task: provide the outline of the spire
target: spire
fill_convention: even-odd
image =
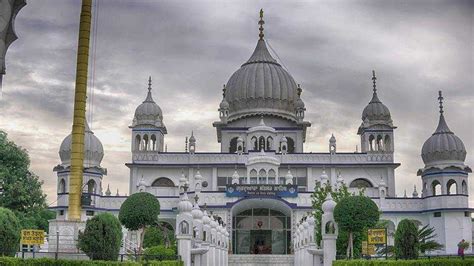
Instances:
[[[153,98],[152,97],[151,91],[152,89],[151,84],[152,86],[152,81],[151,76],[149,76],[148,85],[148,91],[147,96],[144,102],[154,102]]]
[[[111,195],[110,186],[109,184],[108,184],[106,192],[105,191],[106,196],[110,196]]]
[[[263,13],[264,15],[263,9],[260,9],[259,16],[260,14],[260,19],[258,23],[260,25],[259,30],[259,36],[260,40],[263,40],[264,34],[264,30],[263,26],[265,23],[263,19]]]
[[[440,116],[438,125],[436,130],[433,134],[433,135],[437,134],[448,133],[452,133],[447,124],[444,117],[443,103],[444,97],[442,96],[442,92],[440,89],[439,94],[438,100],[439,102],[439,108]]]
[[[226,92],[226,86],[224,83],[223,88],[222,92],[223,90],[223,98],[225,98]]]
[[[381,102],[378,98],[377,92],[376,83],[377,78],[376,77],[375,70],[372,70],[372,75],[373,73],[372,77],[373,87],[373,96],[371,102]]]
[[[297,94],[300,99],[301,97],[302,89],[300,85],[301,84],[297,84]]]

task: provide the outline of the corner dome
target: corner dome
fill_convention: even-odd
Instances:
[[[293,77],[270,55],[265,42],[262,37],[257,43],[255,50],[249,60],[245,63],[232,75],[227,83],[226,88],[227,93],[225,99],[229,105],[229,121],[236,120],[242,117],[265,114],[277,116],[296,121],[295,114],[297,95],[297,85]]]
[[[388,108],[381,102],[377,95],[375,71],[373,71],[373,78],[372,76],[373,84],[373,95],[371,100],[368,104],[364,109],[362,113],[362,119],[363,123],[378,124],[378,123],[392,125],[392,121],[390,112]]]
[[[90,129],[88,124],[86,120],[85,126],[84,145],[84,167],[99,167],[104,155],[103,146],[101,142],[94,134]],[[62,165],[67,166],[71,165],[71,152],[72,134],[69,134],[62,142],[60,146],[59,153]]]
[[[425,165],[430,166],[446,163],[453,163],[464,164],[467,152],[461,139],[450,130],[443,115],[442,96],[440,91],[440,114],[438,126],[433,134],[427,139],[423,145],[421,155]]]
[[[161,108],[156,104],[152,97],[151,89],[151,76],[149,79],[149,84],[147,96],[145,100],[136,108],[132,125],[132,127],[146,125],[144,126],[164,127],[163,121],[163,117]]]

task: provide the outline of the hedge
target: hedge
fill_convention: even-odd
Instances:
[[[32,258],[26,259],[7,257],[0,257],[0,266],[17,266],[21,265],[32,266],[83,266],[87,265],[98,266],[114,265],[129,266],[139,266],[143,265],[152,266],[182,266],[184,265],[182,261],[149,261],[143,264],[135,262],[128,261],[124,262],[104,261],[80,260],[68,260],[60,259],[56,260],[52,258],[40,258],[34,259]]]
[[[474,258],[467,258],[463,260],[459,258],[434,258],[430,259],[404,260],[338,260],[333,262],[333,266],[430,266],[434,265],[439,266],[469,266],[474,265]]]

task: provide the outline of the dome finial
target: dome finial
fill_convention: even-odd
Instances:
[[[440,89],[439,94],[439,98],[438,96],[439,104],[440,114],[442,115],[444,113],[443,108],[443,101],[444,97],[442,96],[442,92]]]
[[[152,79],[150,75],[149,77],[148,84],[148,90],[151,91],[152,87],[151,88],[152,83]]]
[[[297,84],[297,94],[300,98],[302,92],[302,88],[301,88],[300,84]]]
[[[372,70],[372,74],[373,74],[372,78],[373,84],[373,92],[376,93],[376,82],[377,78],[376,77],[375,70]]]
[[[226,92],[226,86],[224,83],[223,88],[222,92],[223,90],[223,98],[225,98]]]
[[[263,25],[265,24],[263,18],[263,13],[264,15],[263,9],[260,9],[260,19],[258,23],[260,25],[259,29],[260,33],[259,34],[260,40],[263,40],[264,35],[263,31],[264,31]]]

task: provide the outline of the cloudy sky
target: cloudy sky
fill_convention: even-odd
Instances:
[[[437,91],[442,89],[445,97],[445,114],[450,127],[463,141],[468,150],[467,165],[474,166],[474,82],[473,19],[474,5],[472,1],[307,1],[122,1],[100,0],[97,26],[95,65],[93,99],[88,108],[88,116],[92,117],[91,128],[104,144],[105,157],[102,163],[109,171],[103,183],[128,194],[128,168],[123,164],[130,161],[130,126],[135,108],[145,99],[148,76],[152,75],[154,98],[163,110],[168,132],[165,140],[170,151],[184,151],[184,138],[194,129],[199,151],[215,151],[219,150],[212,122],[218,119],[217,107],[221,99],[221,88],[235,70],[250,57],[258,38],[258,10],[265,9],[265,37],[296,81],[302,84],[307,118],[312,123],[304,150],[325,152],[330,134],[335,133],[339,151],[354,151],[359,139],[356,134],[362,111],[371,98],[371,70],[375,68],[378,78],[379,97],[389,108],[397,128],[395,134],[396,161],[402,164],[396,171],[397,194],[401,196],[406,188],[410,195],[415,183],[419,189],[421,182],[415,171],[423,166],[420,154],[421,146],[434,130],[438,122]],[[50,201],[55,200],[56,178],[52,168],[59,163],[58,149],[62,140],[71,130],[80,1],[34,0],[29,2],[16,18],[16,30],[19,38],[10,48],[7,55],[7,73],[3,81],[3,93],[0,103],[0,128],[8,133],[10,138],[29,151],[33,171],[41,177]],[[474,189],[471,181],[471,195]]]

